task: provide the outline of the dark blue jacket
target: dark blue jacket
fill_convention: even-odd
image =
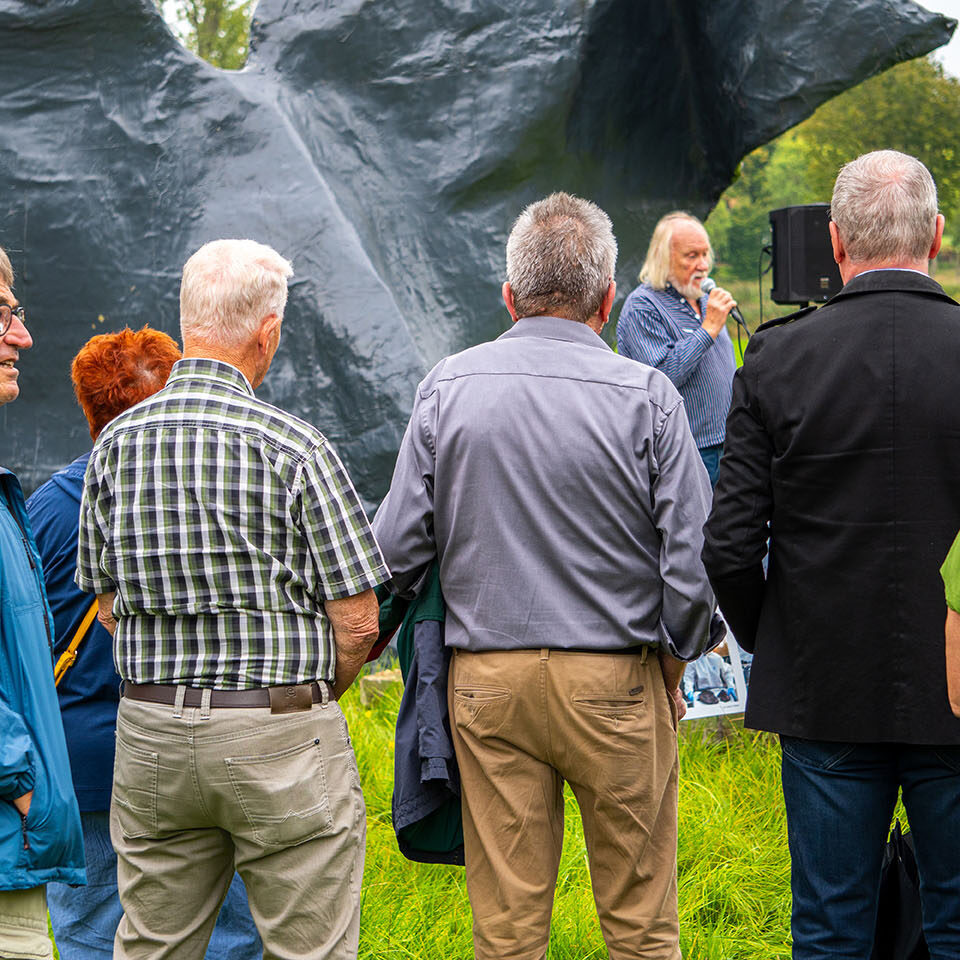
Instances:
[[[119,699],[120,679],[114,668],[112,638],[95,619],[79,649],[77,659],[61,680],[58,690],[77,798],[82,812],[109,809],[115,748],[114,735]],[[88,452],[54,475],[29,498],[26,505],[41,558],[48,597],[55,621],[55,653],[57,657],[67,648],[94,597],[80,591],[75,584],[79,512]]]
[[[71,783],[69,762],[53,676],[51,615],[45,598],[39,554],[34,543],[19,483],[14,475],[0,466],[0,889],[28,889],[53,880],[75,884],[85,883],[84,857],[78,808]],[[22,819],[11,801],[33,789],[33,797],[28,816]]]
[[[400,851],[413,862],[464,864],[459,775],[450,732],[447,704],[447,677],[451,650],[444,645],[444,624],[446,609],[439,581],[437,564],[432,565],[416,598],[409,602],[381,591],[380,631],[392,631],[403,617],[395,638],[404,680],[404,691],[396,723],[394,791],[392,801],[392,818]]]

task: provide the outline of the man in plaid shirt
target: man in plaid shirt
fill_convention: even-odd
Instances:
[[[115,659],[124,682],[118,720],[111,825],[124,916],[114,941],[116,958],[201,958],[235,866],[245,883],[266,955],[315,960],[356,956],[366,814],[350,738],[336,699],[354,680],[377,633],[377,606],[372,588],[390,577],[350,479],[322,434],[308,424],[255,398],[279,343],[291,265],[270,248],[247,240],[221,240],[203,246],[184,267],[180,298],[184,359],[175,365],[165,389],[111,421],[99,437],[86,471],[76,583],[99,597],[101,622],[115,635]]]

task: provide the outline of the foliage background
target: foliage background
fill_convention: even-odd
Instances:
[[[250,25],[254,0],[239,2],[235,0],[155,0],[169,26],[189,50],[213,65],[225,69],[241,69],[244,65],[248,54]]]
[[[877,149],[895,149],[919,157],[930,170],[937,184],[940,208],[947,221],[944,249],[933,267],[940,270],[949,294],[955,295],[960,228],[960,82],[930,56],[902,63],[827,102],[804,122],[743,158],[734,183],[726,190],[705,222],[717,255],[717,281],[730,288],[741,303],[742,311],[751,327],[758,321],[759,306],[754,293],[759,265],[769,263],[760,251],[769,240],[769,211],[787,205],[830,201],[834,179],[841,166],[862,153]],[[763,317],[781,316],[794,309],[763,302]]]

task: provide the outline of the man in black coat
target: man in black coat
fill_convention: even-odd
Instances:
[[[746,725],[779,733],[791,856],[794,960],[871,957],[882,853],[900,786],[914,835],[920,872],[926,938],[935,960],[960,957],[960,723],[948,708],[943,647],[943,595],[938,569],[960,525],[960,309],[928,275],[929,261],[939,252],[944,224],[931,175],[918,160],[892,151],[877,151],[845,165],[838,176],[831,205],[833,249],[845,286],[826,306],[763,325],[753,338],[734,383],[726,445],[702,557],[724,614],[742,646],[755,653]],[[769,535],[770,562],[766,578],[761,564]]]

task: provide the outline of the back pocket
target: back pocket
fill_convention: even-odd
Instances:
[[[155,836],[158,830],[157,797],[158,789],[158,753],[139,749],[128,744],[118,734],[116,745],[113,798],[122,834],[127,839]]]
[[[572,699],[578,709],[584,712],[613,717],[635,717],[644,703],[644,698],[638,694],[625,693],[621,694],[608,691],[578,693]],[[641,685],[639,692],[643,689]]]
[[[225,762],[235,794],[255,838],[264,845],[285,847],[333,832],[333,824],[330,808],[323,760],[319,740],[312,738],[306,742],[276,753],[242,757],[227,757]]]

